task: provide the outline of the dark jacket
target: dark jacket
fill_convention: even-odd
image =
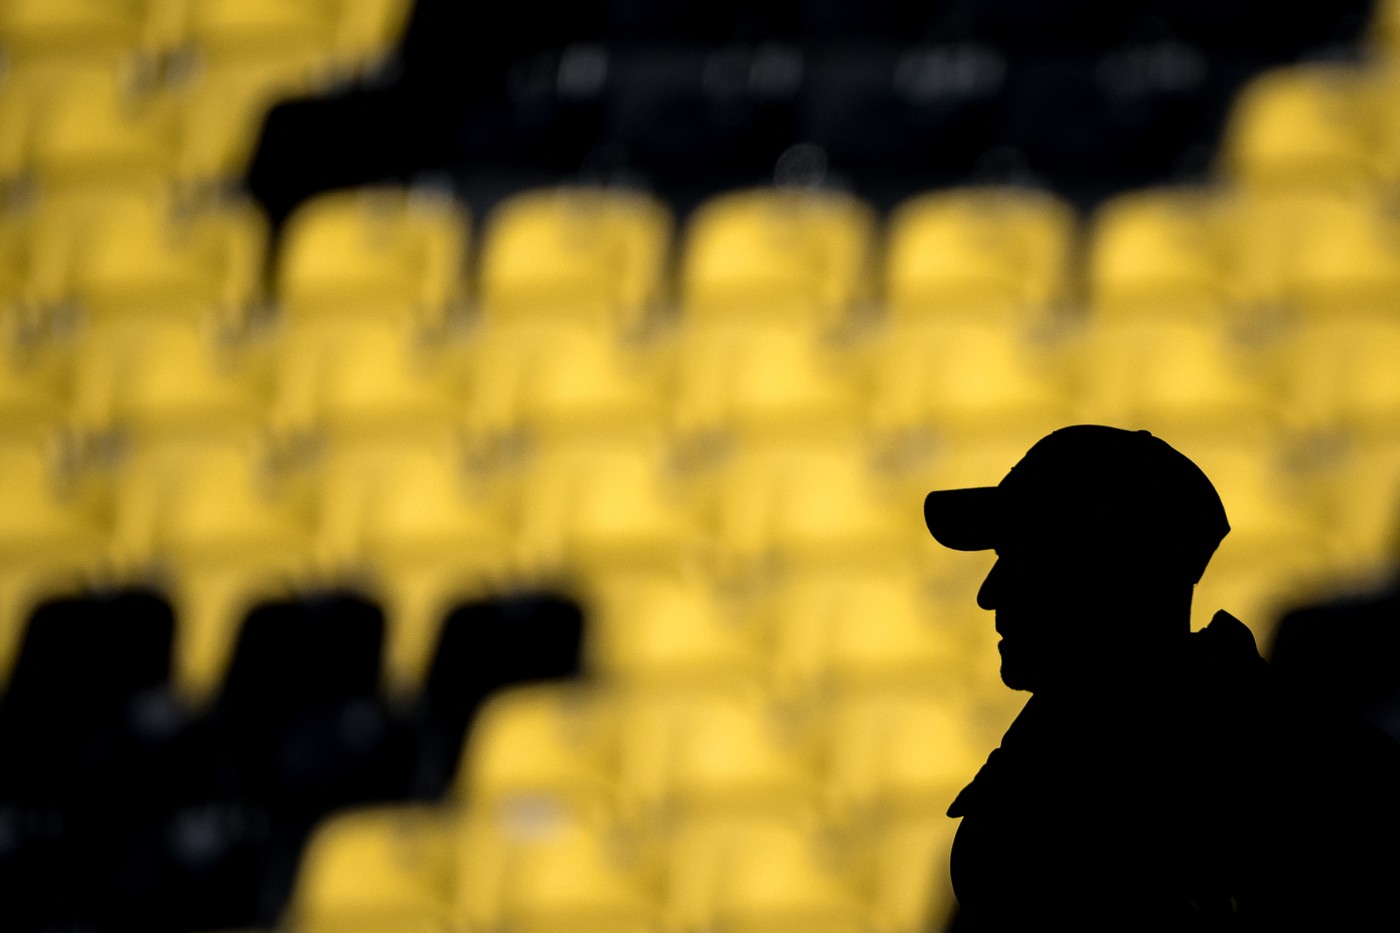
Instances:
[[[1204,631],[1184,637],[1175,656],[1144,664],[1111,695],[1099,690],[1033,696],[978,774],[956,799],[948,814],[962,819],[952,853],[952,879],[960,904],[958,932],[1044,929],[1161,931],[1400,929],[1400,745],[1359,722],[1343,721],[1301,706],[1277,685],[1245,625],[1221,612]]]

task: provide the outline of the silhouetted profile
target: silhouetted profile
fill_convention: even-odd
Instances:
[[[1189,630],[1192,590],[1230,525],[1211,481],[1188,458],[1148,432],[1082,425],[1061,429],[1040,440],[997,486],[930,492],[924,505],[927,525],[938,542],[959,550],[995,549],[998,558],[977,596],[981,608],[995,610],[1005,684],[1034,694],[986,763],[948,810],[962,819],[952,853],[952,880],[960,904],[956,930],[1323,930],[1400,929],[1400,746],[1367,725],[1303,707],[1277,686],[1247,627],[1222,611],[1200,633]]]

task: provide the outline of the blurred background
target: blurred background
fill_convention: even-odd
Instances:
[[[1298,687],[1400,734],[1397,566],[1400,463],[1400,2],[896,0],[585,0],[567,5],[384,0],[0,0],[0,924],[10,930],[669,931],[941,931],[953,910],[945,860],[955,823],[942,814],[1025,700],[999,684],[992,618],[974,605],[989,556],[941,550],[924,531],[920,503],[929,488],[994,483],[1047,430],[1081,420],[1152,429],[1199,463],[1218,486],[1234,527],[1197,590],[1195,625],[1228,608]]]

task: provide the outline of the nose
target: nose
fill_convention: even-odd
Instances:
[[[996,610],[1001,596],[1001,585],[1003,573],[1002,562],[999,558],[988,573],[977,594],[977,605],[984,610]]]

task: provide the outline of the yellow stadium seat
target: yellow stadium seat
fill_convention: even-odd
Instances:
[[[818,804],[817,760],[810,725],[800,712],[774,702],[756,684],[721,688],[631,689],[620,692],[618,719],[618,793],[621,812],[649,820],[663,820],[672,816],[697,813],[753,812],[773,808],[794,812],[813,812]]]
[[[294,55],[337,76],[349,76],[379,63],[396,41],[411,8],[407,0],[357,0],[351,4],[334,0],[189,0],[187,37],[207,58],[223,61],[273,56],[283,58]]]
[[[259,599],[285,595],[311,574],[310,503],[273,465],[257,441],[239,437],[192,437],[155,440],[133,446],[115,467],[114,524],[110,553],[115,573],[122,578],[167,578],[179,623],[174,664],[176,685],[193,698],[208,696],[222,680],[244,613]]]
[[[266,222],[253,204],[237,202],[185,211],[166,203],[134,199],[124,210],[98,211],[74,250],[71,289],[80,308],[91,319],[171,316],[194,318],[207,315],[229,323],[241,322],[260,300],[267,239]]]
[[[1092,220],[1088,261],[1088,287],[1091,312],[1102,319],[1216,319],[1228,310],[1229,295],[1226,247],[1222,236],[1221,199],[1202,189],[1162,189],[1131,192],[1114,198],[1099,207]]]
[[[8,339],[0,343],[0,438],[27,439],[38,441],[68,425],[70,412],[72,361],[65,347],[50,341],[19,341]]]
[[[274,342],[276,395],[271,417],[279,430],[295,434],[322,433],[332,438],[451,436],[460,420],[460,378],[440,349],[408,321],[364,320],[347,324],[328,321],[309,321],[284,325]]]
[[[760,189],[723,194],[701,205],[690,219],[681,258],[681,313],[695,320],[806,320],[829,326],[842,323],[871,297],[874,215],[868,205],[840,192]]]
[[[1328,482],[1319,496],[1323,524],[1328,531],[1340,566],[1361,580],[1371,573],[1379,577],[1390,573],[1400,555],[1400,447],[1391,436],[1380,438],[1355,438],[1345,445],[1336,465],[1329,473]]]
[[[938,813],[880,821],[867,829],[860,844],[867,857],[871,912],[868,930],[872,933],[910,933],[917,931],[946,929],[956,909],[949,873],[949,855],[958,823]]]
[[[603,571],[587,587],[587,615],[590,621],[587,649],[591,668],[611,682],[641,686],[717,683],[754,679],[764,671],[761,634],[732,596],[726,598],[706,575],[693,570],[670,573]]]
[[[701,324],[684,328],[677,340],[676,428],[683,434],[699,437],[730,434],[752,439],[813,436],[833,432],[847,433],[861,420],[860,374],[853,361],[809,326]]]
[[[1285,281],[1291,306],[1304,318],[1319,319],[1378,315],[1391,320],[1400,310],[1400,224],[1378,200],[1362,198],[1311,204],[1298,218]]]
[[[828,805],[839,820],[869,824],[898,815],[943,815],[955,796],[979,769],[986,755],[970,741],[964,711],[946,686],[897,690],[883,688],[841,696],[827,714],[825,789]]]
[[[1070,383],[1060,348],[1017,329],[988,322],[957,321],[934,325],[896,324],[880,336],[874,348],[870,422],[880,434],[892,437],[949,434],[992,433],[1018,429],[1044,433],[1065,423],[1071,406]]]
[[[174,166],[176,180],[195,187],[226,187],[241,178],[250,164],[266,114],[279,100],[306,95],[317,89],[306,63],[294,56],[285,59],[270,56],[246,60],[201,62],[194,72],[171,91],[178,129]]]
[[[610,334],[591,329],[559,327],[542,336],[520,385],[521,418],[524,426],[535,433],[548,436],[570,436],[631,427],[644,431],[662,426],[670,413],[667,374],[660,362],[642,346],[622,342]]]
[[[1281,351],[1285,385],[1284,400],[1290,423],[1301,429],[1321,430],[1366,438],[1394,437],[1400,422],[1400,349],[1400,319],[1377,319],[1307,321]]]
[[[385,607],[387,620],[386,673],[395,689],[422,682],[445,611],[455,600],[476,595],[488,584],[502,585],[513,565],[508,514],[497,495],[468,471],[459,450],[450,438],[390,440],[370,437],[362,443],[345,442],[329,446],[310,468],[315,480],[314,557],[318,573],[333,580],[368,580]]]
[[[116,61],[132,53],[153,53],[167,50],[173,45],[178,27],[178,4],[170,0],[6,0],[0,7],[0,46],[8,56],[21,61],[45,60]]]
[[[167,436],[253,436],[261,426],[268,397],[266,372],[243,346],[192,320],[97,325],[85,332],[74,353],[73,422],[78,429],[99,434],[114,434],[128,439]]]
[[[521,557],[528,572],[544,575],[599,566],[672,567],[694,553],[699,544],[693,506],[669,464],[667,448],[658,436],[607,436],[544,445],[521,467],[517,531]]]
[[[300,863],[285,922],[287,929],[302,933],[430,933],[447,927],[450,914],[456,828],[450,814],[438,807],[399,805],[353,810],[330,817],[314,829]]]
[[[1279,415],[1267,367],[1243,345],[1236,342],[1225,324],[1166,320],[1099,324],[1088,332],[1081,350],[1083,357],[1078,409],[1080,421],[1141,427],[1167,437],[1208,433],[1232,434],[1242,426],[1276,425]]]
[[[472,722],[453,788],[459,802],[474,809],[519,813],[544,800],[565,800],[582,809],[600,811],[612,802],[613,733],[608,697],[581,684],[539,684],[501,689],[488,697]]]
[[[1343,65],[1297,65],[1269,70],[1252,79],[1237,96],[1225,132],[1220,160],[1228,179],[1252,187],[1282,190],[1360,191],[1376,183],[1380,171],[1378,134],[1368,113],[1366,74],[1360,69]]]
[[[322,194],[302,204],[288,220],[277,273],[277,294],[283,313],[293,319],[362,317],[409,320],[439,325],[460,297],[468,224],[462,209],[446,197],[394,188],[372,188]]]
[[[604,817],[576,812],[563,805],[551,806],[544,804],[520,812],[470,811],[463,820],[457,848],[459,869],[454,887],[454,916],[460,929],[515,929],[524,933],[635,933],[656,929],[659,898],[649,868],[632,833]]]
[[[971,638],[959,628],[964,616],[948,614],[924,593],[919,577],[908,569],[897,566],[860,571],[795,573],[777,584],[772,601],[773,659],[780,691],[800,690],[808,695],[824,695],[831,690],[900,685],[938,685],[951,690],[962,683],[962,667]]]
[[[789,566],[885,564],[902,552],[909,540],[908,515],[901,514],[877,479],[868,451],[854,438],[845,445],[774,444],[741,449],[720,475],[712,520],[715,547],[722,560],[739,568],[774,563]]]
[[[176,143],[175,115],[168,96],[141,86],[134,79],[112,68],[86,67],[66,69],[40,69],[31,75],[16,76],[9,92],[22,95],[27,109],[24,126],[26,168],[47,188],[125,185],[158,182],[171,177]]]
[[[923,194],[901,204],[890,219],[884,274],[887,306],[891,317],[903,320],[931,320],[965,317],[1042,324],[1069,296],[1068,274],[1075,233],[1075,217],[1072,208],[1047,192],[1010,188],[969,188]]]
[[[7,505],[0,513],[0,683],[7,679],[17,658],[29,614],[42,598],[58,592],[70,592],[97,579],[101,575],[109,521],[108,502],[96,477],[78,468],[74,458],[58,445],[23,440],[0,443],[0,488],[6,489]]]
[[[489,320],[556,319],[592,322],[619,328],[635,326],[660,304],[672,222],[666,207],[654,197],[642,193],[598,188],[560,188],[529,191],[509,198],[494,210],[483,232],[479,293],[484,314]]]
[[[692,820],[680,828],[667,848],[665,906],[667,923],[674,929],[720,929],[737,933],[799,933],[858,933],[866,928],[868,905],[861,894],[857,869],[838,841],[824,837],[819,828],[793,819],[757,816],[743,819],[727,818]]]

